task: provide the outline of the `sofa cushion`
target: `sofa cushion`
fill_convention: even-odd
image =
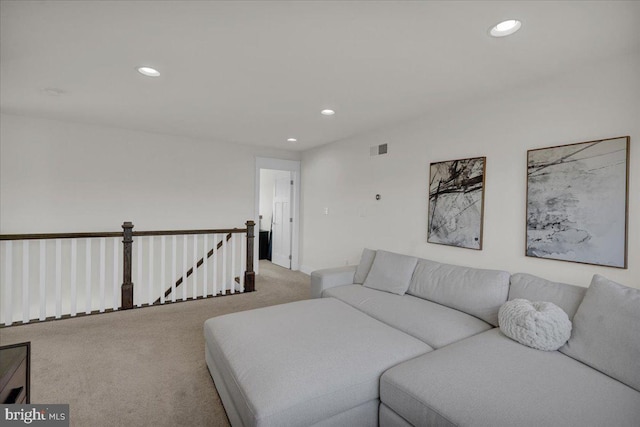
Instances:
[[[323,291],[331,287],[340,286],[353,283],[356,266],[346,266],[342,267],[332,268],[312,271],[310,275],[310,294],[311,298],[320,298]]]
[[[477,318],[462,312],[422,299],[407,295],[401,296],[368,288],[358,285],[349,285],[332,288],[324,291],[323,295],[336,298],[362,311],[370,316],[425,342],[431,347],[438,348],[490,329],[491,325]]]
[[[587,288],[563,283],[554,282],[532,275],[524,273],[517,273],[512,275],[510,279],[511,283],[508,300],[521,299],[526,299],[532,301],[542,301],[551,302],[563,309],[570,319],[572,319],[585,294]]]
[[[559,307],[551,302],[529,301],[525,299],[514,299],[503,304],[499,311],[499,320],[500,330],[507,336],[524,345],[543,351],[556,351],[570,339],[572,325],[566,313]]]
[[[375,289],[397,294],[402,295],[407,291],[417,262],[417,258],[405,255],[379,250],[376,253],[372,266],[363,284],[364,286]]]
[[[359,264],[357,267],[353,281],[353,283],[358,284],[363,284],[371,268],[374,261],[376,255],[376,251],[366,248],[363,251]]]
[[[572,337],[560,351],[640,391],[640,289],[632,289],[609,280],[599,275],[595,275],[574,317]]]
[[[334,298],[322,298],[296,302],[221,316],[207,320],[204,325],[207,360],[210,371],[219,373],[216,387],[226,389],[221,396],[229,396],[224,408],[234,408],[243,426],[285,426],[314,424],[379,398],[379,378],[387,368],[431,350],[426,344],[373,318]]]
[[[379,409],[379,426],[384,427],[414,427],[401,417],[387,406],[381,403]],[[445,427],[443,426],[437,426],[440,427]],[[453,425],[449,427],[454,427]]]
[[[506,302],[509,290],[509,273],[504,271],[479,269],[439,263],[421,258],[417,264],[411,283],[407,292],[414,296],[425,299],[459,310],[477,317],[494,326],[498,326],[498,311],[501,305]]]
[[[415,426],[566,426],[635,426],[640,418],[640,393],[627,386],[560,353],[538,351],[519,344],[503,335],[499,329],[493,329],[398,365],[384,373],[381,379],[381,402]]]
[[[348,426],[378,427],[379,399],[374,399],[343,412],[324,419],[317,423],[313,424],[313,427],[325,427]]]

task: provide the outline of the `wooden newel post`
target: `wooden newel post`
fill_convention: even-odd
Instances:
[[[121,287],[121,309],[129,309],[133,308],[133,284],[131,280],[132,274],[132,248],[133,238],[132,234],[133,226],[132,222],[124,222],[122,226],[123,230],[123,283]]]
[[[250,292],[255,291],[255,283],[254,260],[254,232],[255,222],[251,220],[246,222],[247,231],[246,258],[245,285],[245,292]]]

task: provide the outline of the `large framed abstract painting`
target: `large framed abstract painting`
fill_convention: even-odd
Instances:
[[[484,190],[486,163],[486,156],[473,158],[430,163],[429,192],[428,227],[427,238],[428,242],[478,250],[482,250],[483,224]]]
[[[553,147],[529,150],[527,156],[526,256],[536,257],[623,268],[627,268],[628,186],[629,152],[630,137],[621,137]]]

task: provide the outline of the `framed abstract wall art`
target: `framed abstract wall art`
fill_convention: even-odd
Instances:
[[[627,268],[628,192],[629,149],[630,138],[627,136],[532,150],[527,151],[526,256],[536,257],[621,268]]]
[[[439,162],[430,164],[428,221],[427,242],[480,250],[482,249],[483,225],[484,190],[486,163],[486,157],[472,158]]]

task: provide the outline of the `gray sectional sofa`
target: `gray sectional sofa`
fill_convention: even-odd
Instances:
[[[232,425],[242,426],[579,426],[640,426],[640,290],[625,287],[596,275],[588,289],[549,281],[535,276],[449,265],[390,252],[365,250],[359,266],[316,271],[311,274],[311,292],[314,299],[212,318],[205,322],[205,358]],[[518,298],[551,302],[562,308],[573,321],[571,339],[557,351],[540,351],[521,344],[504,335],[498,327],[498,311],[506,301]]]

